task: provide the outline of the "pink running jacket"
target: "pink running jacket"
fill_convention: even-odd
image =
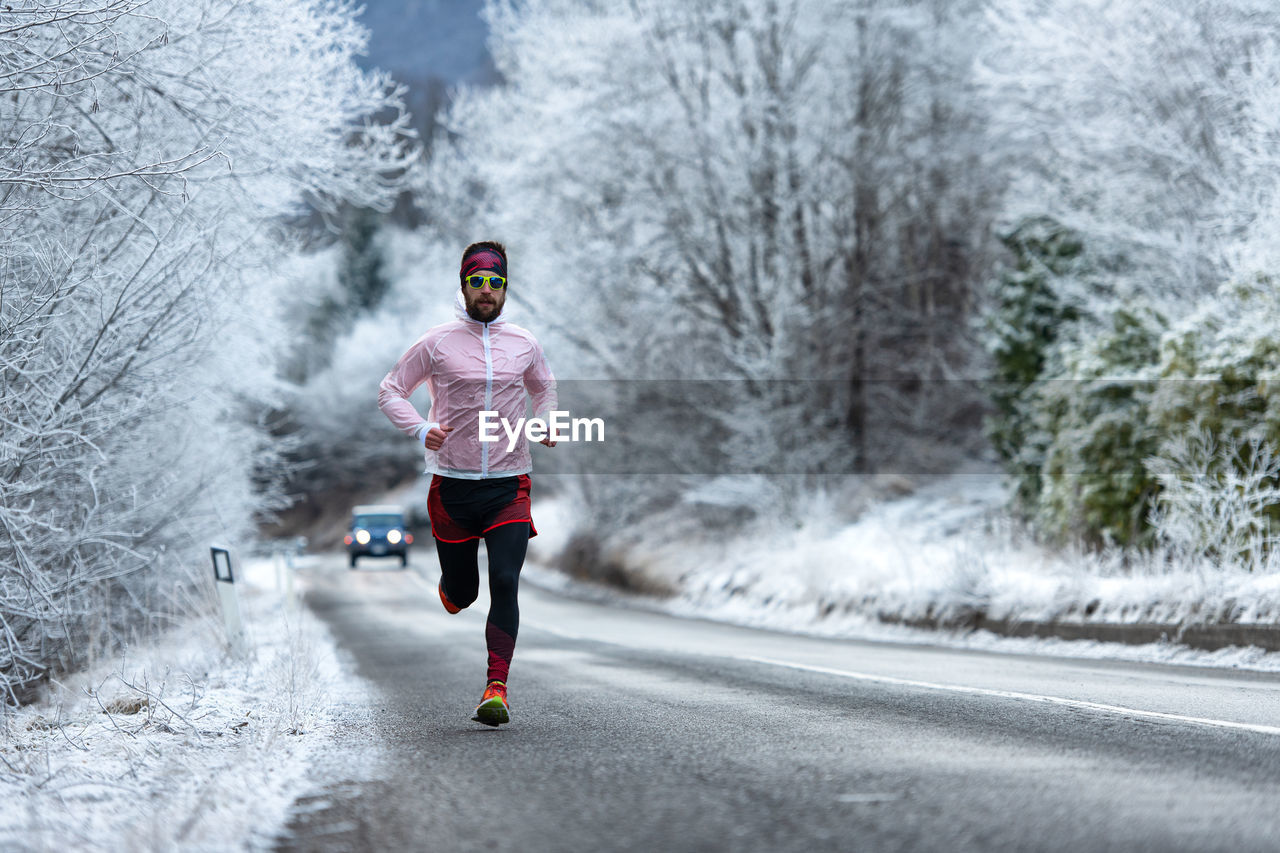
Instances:
[[[425,445],[425,433],[434,426],[453,426],[439,451],[424,450],[425,472],[470,480],[527,474],[533,469],[527,441],[522,431],[514,448],[508,453],[508,436],[500,424],[489,432],[498,436],[495,442],[479,442],[479,413],[483,410],[495,411],[515,428],[518,420],[526,416],[526,393],[532,398],[534,416],[546,418],[557,402],[555,381],[540,345],[528,330],[499,318],[484,324],[467,316],[460,290],[455,303],[456,320],[433,327],[409,348],[380,383],[379,407],[397,428]],[[429,416],[425,421],[407,398],[425,381],[432,399]]]

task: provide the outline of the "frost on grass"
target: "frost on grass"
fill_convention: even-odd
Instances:
[[[886,623],[968,624],[975,613],[993,619],[1186,625],[1275,622],[1280,615],[1280,574],[1270,564],[1252,572],[1168,545],[1142,553],[1117,548],[1101,551],[1045,547],[1006,513],[1010,481],[991,467],[975,466],[955,474],[921,479],[910,494],[900,494],[906,484],[872,479],[814,493],[803,502],[786,508],[764,499],[745,482],[705,485],[687,495],[694,502],[712,500],[717,507],[733,504],[752,520],[732,535],[700,524],[697,507],[686,503],[664,517],[613,538],[604,548],[633,571],[653,573],[656,581],[677,591],[657,606],[676,613],[721,619],[741,624],[830,636],[877,636],[911,641],[905,630]],[[544,507],[539,512],[562,518],[567,528],[575,516],[569,507]],[[1202,655],[1196,661],[1241,664],[1242,658]],[[1144,659],[1170,659],[1165,650],[1134,652]],[[1097,644],[1075,644],[1082,653],[1104,655]],[[554,564],[555,555],[545,548],[533,556]],[[985,640],[950,638],[971,645]]]
[[[187,623],[153,645],[133,648],[53,686],[41,701],[5,714],[0,754],[0,848],[25,850],[104,849],[235,849],[267,845],[301,781],[305,762],[326,727],[325,696],[337,673],[332,644],[319,622],[266,584],[239,585],[250,649],[242,660],[229,656],[221,624],[214,617]],[[242,572],[250,578],[270,578],[270,564],[254,564]]]

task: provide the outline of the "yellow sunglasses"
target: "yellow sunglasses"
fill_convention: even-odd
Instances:
[[[507,281],[504,277],[496,275],[484,275],[476,274],[465,277],[465,281],[466,285],[474,289],[479,289],[483,287],[485,283],[489,284],[491,290],[497,291],[505,288]]]

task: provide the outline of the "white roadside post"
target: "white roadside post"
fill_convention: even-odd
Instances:
[[[236,656],[243,656],[245,649],[244,631],[237,599],[232,566],[231,553],[229,549],[215,545],[211,547],[215,581],[227,636],[233,652]]]
[[[284,578],[286,569],[285,558],[282,548],[277,544],[272,550],[272,562],[274,571],[275,589],[278,592],[283,592],[285,587],[285,582]]]
[[[284,557],[286,569],[285,574],[285,594],[286,606],[291,610],[296,609],[297,604],[294,587],[294,574],[296,570],[296,559],[304,555],[307,542],[307,537],[299,536],[293,540],[292,548],[286,551]]]

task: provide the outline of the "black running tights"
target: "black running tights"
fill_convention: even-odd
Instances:
[[[529,522],[510,522],[493,528],[484,535],[488,564],[489,586],[491,603],[486,626],[486,639],[488,650],[488,679],[506,683],[519,626],[518,589],[519,576],[526,554],[530,530]],[[479,540],[474,539],[459,543],[449,543],[436,539],[436,546],[442,570],[442,583],[445,594],[456,607],[465,608],[474,602],[478,593],[479,577],[477,560]]]

